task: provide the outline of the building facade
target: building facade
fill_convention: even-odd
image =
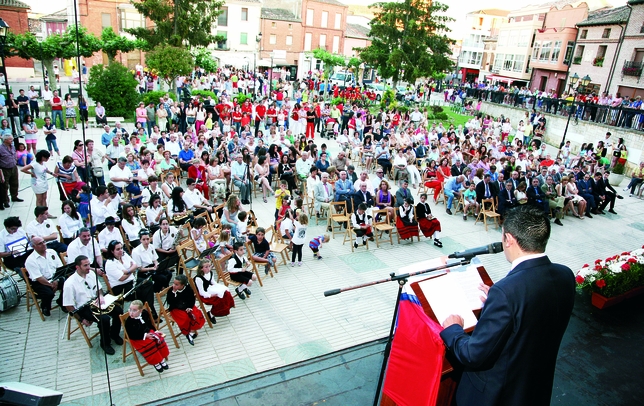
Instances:
[[[216,27],[213,31],[214,34],[225,38],[225,41],[219,42],[210,46],[213,56],[223,65],[232,65],[239,68],[252,66],[257,49],[257,39],[260,32],[261,14],[261,9],[262,3],[258,0],[227,0],[218,17]]]
[[[621,46],[619,50],[613,74],[607,87],[609,92],[614,95],[619,92],[622,97],[636,98],[638,95],[644,99],[644,79],[643,75],[644,59],[644,0],[631,0],[626,4],[630,9],[630,15],[625,30]]]
[[[587,75],[591,80],[590,84],[584,88],[577,87],[577,90],[589,93],[601,94],[608,91],[609,81],[615,71],[614,66],[624,34],[624,26],[629,19],[630,9],[626,6],[616,8],[591,11],[586,19],[577,24],[578,32],[568,78],[568,87],[570,87],[570,77],[576,74],[581,78]]]
[[[279,8],[262,8],[261,21],[261,29],[262,35],[259,43],[258,56],[258,66],[270,66],[270,55],[276,50],[282,50],[286,51],[286,58],[273,61],[275,66],[284,67],[290,70],[293,78],[297,76],[298,64],[302,50],[302,43],[303,39],[301,19],[297,17],[294,13],[288,10]]]
[[[0,0],[0,16],[5,22],[9,26],[9,30],[14,33],[24,33],[29,31],[28,12],[30,8],[26,3],[18,0]],[[7,74],[8,78],[25,77],[30,77],[34,75],[34,65],[33,60],[28,60],[17,57],[9,57],[5,59]]]
[[[345,34],[344,47],[342,54],[346,57],[357,57],[357,52],[354,48],[363,48],[369,46],[371,43],[368,36],[369,32],[369,28],[362,25],[356,24],[347,23],[346,27],[347,26]]]
[[[553,91],[558,95],[562,95],[566,90],[566,77],[571,62],[571,58],[577,36],[577,24],[587,19],[588,15],[588,4],[583,2],[576,5],[565,5],[560,9],[554,7],[547,13],[543,29],[537,30],[530,60],[532,68],[531,88],[543,91]]]
[[[472,12],[467,14],[465,23],[468,29],[463,39],[459,55],[457,67],[460,80],[470,82],[481,80],[483,79],[482,71],[488,71],[490,63],[493,63],[494,57],[492,52],[486,52],[485,43],[486,39],[497,36],[499,28],[506,19],[509,11],[496,9],[486,9]]]

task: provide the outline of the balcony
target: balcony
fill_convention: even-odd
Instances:
[[[599,67],[603,67],[604,57],[599,57],[594,58],[593,62],[593,66]]]
[[[622,75],[629,76],[634,76],[639,78],[642,74],[644,63],[640,61],[625,61],[624,65],[622,69]]]
[[[573,64],[578,65],[580,65],[582,61],[582,56],[577,56],[573,58]]]

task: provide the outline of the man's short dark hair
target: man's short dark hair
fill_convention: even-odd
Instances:
[[[4,224],[5,228],[19,227],[23,226],[18,216],[12,216],[14,217],[9,217],[4,220]]]
[[[82,262],[85,260],[89,260],[88,256],[80,255],[75,258],[74,263],[77,266],[81,266]]]
[[[512,235],[516,240],[518,245],[524,252],[531,253],[544,253],[551,233],[551,225],[549,220],[541,209],[530,205],[524,205],[512,209],[507,212],[503,225],[503,232]]]
[[[101,185],[96,188],[96,195],[99,196],[103,195],[107,190],[107,187]]]
[[[186,182],[186,183],[188,186],[196,183],[195,179],[191,178],[188,178]]]
[[[36,208],[34,210],[34,215],[37,217],[45,213],[48,209],[48,207],[46,206],[36,206]]]

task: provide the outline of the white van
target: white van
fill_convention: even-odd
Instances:
[[[329,82],[331,88],[334,84],[340,87],[351,86],[355,86],[355,78],[353,72],[343,71],[337,71],[330,77]]]

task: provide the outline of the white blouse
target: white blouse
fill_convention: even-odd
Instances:
[[[145,249],[142,244],[133,249],[132,255],[133,261],[141,267],[147,267],[152,264],[158,259],[158,255],[152,244],[148,244],[148,249]]]
[[[173,248],[175,239],[178,232],[177,228],[173,226],[169,226],[169,230],[165,235],[161,229],[157,230],[153,236],[153,243],[155,250],[160,248],[164,250],[169,250]]]
[[[155,221],[160,212],[163,212],[164,210],[163,206],[159,205],[158,208],[153,208],[155,207],[149,206],[147,207],[145,213],[148,226],[157,225],[158,225],[163,215],[159,218],[159,221]]]
[[[209,280],[210,284],[208,290],[204,290],[204,285],[202,279],[197,277],[193,279],[198,289],[200,297],[209,298],[215,296],[222,298],[227,290],[226,287],[217,283],[217,280],[212,271],[207,274],[204,274],[203,277],[208,280]]]
[[[63,238],[74,238],[79,230],[80,228],[84,227],[82,220],[80,218],[80,214],[78,219],[74,219],[67,214],[68,213],[63,213],[59,219],[59,224]]]
[[[121,223],[121,226],[126,235],[129,240],[139,240],[139,234],[138,236],[139,231],[143,228],[143,224],[137,216],[133,217],[134,225],[128,221],[123,219]]]
[[[124,276],[125,271],[129,270],[134,262],[128,254],[124,252],[122,256],[121,261],[115,259],[111,260],[107,260],[105,263],[105,273],[107,274],[109,282],[112,287],[123,285],[129,282],[134,280],[134,274],[130,274],[125,280],[121,281],[119,279]]]

